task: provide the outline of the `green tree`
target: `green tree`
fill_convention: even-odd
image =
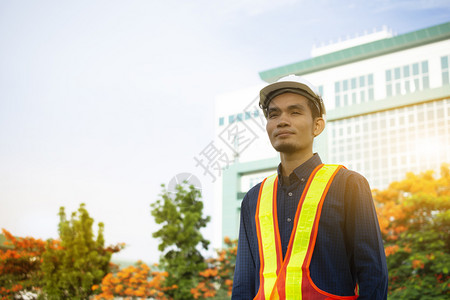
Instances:
[[[205,269],[206,265],[205,261],[198,248],[200,245],[204,249],[208,248],[209,242],[202,235],[200,231],[210,220],[210,216],[202,217],[203,204],[200,200],[201,196],[201,192],[193,186],[186,187],[186,184],[176,185],[176,193],[171,193],[167,191],[164,185],[162,185],[163,191],[161,198],[151,205],[151,213],[154,217],[156,223],[163,226],[157,232],[153,233],[153,237],[160,239],[160,243],[157,248],[163,253],[160,259],[160,265],[163,270],[168,272],[168,277],[164,284],[167,286],[177,285],[177,289],[165,291],[169,296],[175,299],[194,299],[190,291],[196,286],[200,279],[199,272]]]
[[[418,175],[408,173],[404,180],[392,183],[387,189],[382,191],[374,190],[374,198],[377,203],[377,208],[380,225],[385,245],[389,275],[389,299],[447,299],[450,289],[450,277],[449,273],[450,263],[450,170],[449,165],[443,165],[441,169],[441,178],[434,178],[432,170]]]
[[[81,204],[77,212],[72,213],[70,220],[67,219],[64,207],[61,207],[59,212],[60,220],[58,228],[59,233],[60,245],[60,249],[55,249],[51,246],[53,241],[49,240],[43,256],[42,270],[44,274],[44,282],[43,291],[47,299],[87,299],[93,292],[91,288],[94,284],[99,284],[104,276],[109,272],[109,263],[112,253],[119,251],[118,248],[104,248],[103,223],[99,223],[97,237],[95,238],[92,228],[94,221],[89,215],[84,204]]]

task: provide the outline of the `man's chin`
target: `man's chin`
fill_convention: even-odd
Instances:
[[[287,143],[283,143],[283,144],[274,145],[274,149],[279,152],[282,153],[293,153],[297,151],[298,151],[298,147],[295,146],[297,145]]]

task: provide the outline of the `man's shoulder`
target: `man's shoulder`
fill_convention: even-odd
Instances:
[[[261,189],[262,182],[260,182],[254,186],[253,187],[249,189],[244,198],[245,201],[245,198],[252,198],[250,199],[256,198],[256,200],[257,200],[259,193],[260,187]]]
[[[336,179],[337,179],[343,183],[352,184],[362,184],[367,185],[369,184],[367,180],[363,175],[356,171],[348,169],[345,167],[340,169],[338,173],[336,175]]]
[[[262,182],[261,182],[250,188],[250,189],[245,195],[242,202],[242,206],[246,205],[247,206],[255,206],[257,202]]]
[[[354,170],[348,169],[345,165],[341,165],[344,167],[339,170],[341,176],[351,177],[364,178],[364,176],[358,172]]]

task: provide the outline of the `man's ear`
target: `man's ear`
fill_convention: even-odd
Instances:
[[[317,117],[314,121],[314,128],[313,132],[314,136],[315,137],[321,134],[325,127],[325,120],[321,117]]]

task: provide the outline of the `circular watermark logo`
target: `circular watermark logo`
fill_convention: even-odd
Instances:
[[[188,186],[193,185],[195,189],[202,191],[201,190],[201,183],[199,179],[194,175],[191,173],[179,173],[170,180],[168,186],[168,192],[172,193],[176,193],[176,186],[180,184],[186,183]]]

